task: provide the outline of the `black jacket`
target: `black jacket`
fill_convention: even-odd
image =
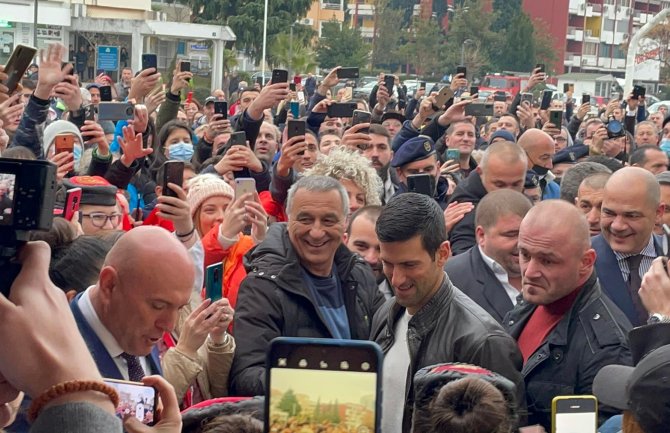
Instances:
[[[632,365],[632,358],[627,339],[627,335],[631,328],[630,322],[609,298],[602,293],[595,271],[582,288],[570,310],[550,333],[546,340],[527,361],[522,371],[526,385],[529,416],[529,425],[540,424],[548,430],[551,426],[551,408],[553,398],[560,395],[585,395],[592,394],[592,383],[595,376],[602,367],[611,364]],[[517,340],[537,306],[521,300],[505,319],[506,327],[511,336]],[[602,421],[616,412],[601,405],[600,412]]]
[[[286,223],[277,223],[270,227],[266,239],[245,257],[245,264],[248,274],[240,286],[234,320],[236,347],[231,373],[231,395],[246,396],[265,395],[265,361],[270,341],[279,336],[325,338],[333,338],[303,278],[299,259],[289,238]],[[385,300],[368,265],[358,256],[350,252],[344,245],[340,245],[334,259],[340,278],[352,339],[365,340],[369,339],[373,315]]]
[[[441,363],[460,362],[481,366],[504,376],[517,386],[517,397],[523,403],[524,389],[521,373],[522,358],[514,340],[504,332],[503,328],[480,307],[453,285],[445,274],[441,287],[429,302],[410,319],[408,327],[408,341],[410,356],[410,365],[407,379],[403,433],[410,432],[414,399],[412,381],[417,371],[424,367]],[[395,324],[405,310],[392,298],[387,301],[374,317],[371,339],[378,343],[386,355],[394,343]]]
[[[476,244],[475,231],[475,218],[476,208],[464,216],[453,228],[449,234],[449,238],[453,255],[464,253]],[[480,174],[474,170],[466,179],[459,183],[450,198],[449,203],[454,202],[462,203],[465,202],[471,202],[476,206],[486,194],[487,192],[482,183]]]
[[[514,306],[501,283],[488,265],[484,262],[478,246],[476,244],[467,252],[451,258],[446,263],[445,270],[453,284],[485,310],[501,325],[505,316]]]

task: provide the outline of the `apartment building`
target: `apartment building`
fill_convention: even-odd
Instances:
[[[607,75],[621,78],[625,75],[626,57],[626,45],[632,34],[644,25],[652,17],[664,8],[670,8],[670,0],[524,0],[524,8],[529,15],[545,22],[554,41],[558,59],[553,69],[559,73],[589,73]],[[660,63],[652,59],[643,52],[636,61],[635,74],[635,81],[652,85],[659,81]]]
[[[344,0],[314,0],[311,7],[306,16],[306,17],[298,21],[301,24],[311,26],[317,33],[319,37],[321,37],[323,26],[326,23],[333,20],[339,22],[340,24],[344,22],[346,5]]]
[[[0,8],[3,12],[0,22],[0,63],[5,63],[16,44],[32,45],[42,49],[50,43],[59,42],[76,50],[80,45],[86,47],[90,44],[109,46],[103,63],[98,62],[102,55],[96,52],[96,63],[115,77],[123,65],[120,64],[120,49],[125,47],[128,52],[128,65],[135,70],[141,69],[141,53],[157,53],[159,70],[167,68],[175,55],[195,60],[195,67],[211,78],[213,88],[218,87],[223,80],[223,53],[224,45],[235,40],[235,35],[228,26],[193,24],[186,19],[176,20],[174,15],[162,10],[170,5],[153,4],[151,0],[0,0]],[[34,35],[34,18],[35,2],[37,2],[37,41]]]

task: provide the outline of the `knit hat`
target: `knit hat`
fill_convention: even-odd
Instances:
[[[233,200],[234,198],[234,191],[232,187],[218,176],[211,174],[203,174],[194,177],[189,182],[189,189],[187,198],[191,211],[191,216],[193,216],[204,201],[212,197],[219,196],[227,197]]]
[[[55,142],[55,137],[60,134],[74,134],[79,140],[79,144],[83,144],[84,141],[78,128],[71,122],[63,120],[56,120],[48,125],[44,130],[43,137],[43,141],[42,145],[44,154],[46,155],[50,146]]]

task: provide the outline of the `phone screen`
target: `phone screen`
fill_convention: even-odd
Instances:
[[[223,298],[223,263],[218,263],[210,265],[206,269],[205,296],[214,302]]]
[[[16,174],[8,173],[0,173],[0,203],[2,203],[2,207],[0,211],[0,226],[4,226],[11,225],[13,221],[12,215],[13,211],[14,200],[16,181]]]
[[[116,416],[123,420],[131,417],[135,417],[143,423],[149,425],[153,425],[156,400],[156,392],[154,388],[143,384],[105,379],[104,382],[113,387],[117,390],[120,399],[116,411]]]
[[[597,400],[592,396],[576,396],[572,397],[554,397],[552,411],[554,415],[554,433],[596,433],[597,419]]]
[[[555,423],[555,433],[596,433],[596,421],[597,415],[594,411],[590,413],[557,413]]]
[[[358,348],[354,345],[343,344],[330,346],[317,344],[295,345],[289,352],[277,353],[274,340],[271,354],[266,406],[267,406],[266,431],[304,432],[305,423],[309,423],[312,432],[335,428],[336,431],[367,432],[372,433],[378,431],[379,406],[378,389],[380,378],[378,372],[381,365],[374,350]]]

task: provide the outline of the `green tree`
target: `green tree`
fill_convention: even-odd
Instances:
[[[314,72],[317,65],[314,59],[314,52],[301,40],[294,37],[292,44],[290,41],[290,35],[285,33],[281,33],[274,37],[269,45],[267,59],[271,67],[283,67],[288,68],[289,64],[293,72],[299,73]]]
[[[396,51],[401,44],[401,38],[403,35],[403,11],[390,7],[387,0],[378,0],[376,8],[377,14],[376,34],[373,39],[372,54],[372,66],[378,68],[388,70],[394,70],[393,65],[397,65],[400,62]]]
[[[547,24],[540,19],[533,21],[534,31],[533,37],[535,44],[535,61],[533,62],[533,66],[537,63],[544,63],[548,69],[548,72],[555,74],[559,74],[563,73],[563,70],[555,71],[551,70],[551,65],[555,65],[557,58],[557,54],[554,45],[554,40],[549,32]]]
[[[316,53],[318,62],[320,67],[328,69],[337,66],[357,67],[361,68],[365,66],[368,62],[370,51],[369,45],[365,43],[358,30],[351,28],[345,24],[334,20],[323,24],[322,35],[317,44]]]
[[[209,23],[230,26],[236,35],[236,47],[247,52],[255,61],[260,59],[262,51],[263,21],[264,15],[264,0],[179,0],[184,4],[188,5],[193,11],[192,21],[199,23]],[[268,3],[267,37],[270,42],[275,35],[287,30],[298,19],[305,16],[314,0],[273,0]]]
[[[438,24],[434,19],[426,20],[415,18],[413,27],[409,31],[407,43],[400,47],[397,51],[400,57],[404,62],[413,66],[418,76],[427,76],[439,73],[440,60],[443,49],[444,36]]]
[[[446,35],[446,41],[442,57],[442,66],[445,72],[452,73],[461,62],[461,52],[464,52],[465,65],[468,69],[468,78],[479,76],[479,71],[489,69],[491,65],[491,53],[496,51],[498,35],[490,30],[494,15],[484,11],[482,0],[469,0],[464,2],[464,6],[457,6],[449,27],[449,31]],[[465,40],[472,41],[464,45]]]
[[[498,32],[508,29],[513,28],[513,21],[522,11],[521,0],[493,0],[493,11],[497,14],[491,26],[491,31]]]
[[[293,417],[299,414],[302,409],[292,389],[288,389],[284,394],[278,404],[278,408],[284,412],[288,413],[289,417]]]
[[[497,66],[499,70],[520,71],[531,71],[536,62],[536,52],[533,23],[525,12],[521,12],[513,19],[505,33],[505,37],[497,58]]]

